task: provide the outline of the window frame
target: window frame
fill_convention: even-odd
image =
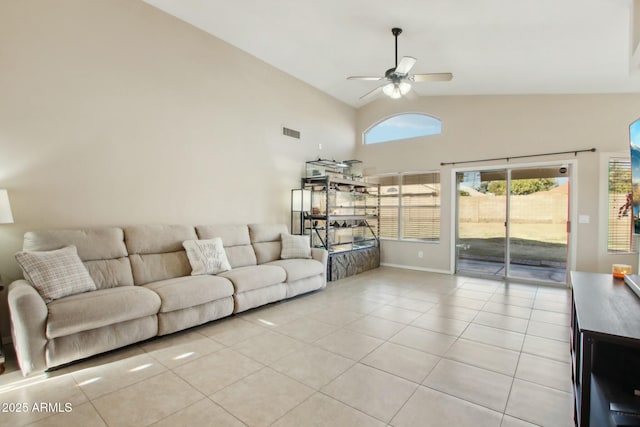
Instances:
[[[442,135],[442,129],[443,123],[441,119],[434,115],[422,112],[412,111],[408,111],[387,116],[372,124],[362,132],[362,145],[374,145],[411,140],[433,136]],[[405,116],[406,115],[419,115],[437,121],[440,126],[440,131],[437,133],[433,133],[414,136],[404,137],[382,141],[372,142],[367,142],[367,133],[376,127],[387,121],[397,117]]]
[[[631,168],[632,168],[630,156],[626,156],[622,154],[612,154],[607,156],[606,161],[606,213],[605,220],[607,221],[606,226],[606,253],[609,255],[624,255],[637,253],[637,251],[634,247],[633,236],[633,207],[631,207],[631,212],[629,213],[631,221],[629,232],[629,242],[626,250],[614,250],[610,244],[611,228],[611,222],[613,213],[611,205],[611,196],[612,194],[610,190],[611,184],[611,166],[616,162],[625,163],[629,163],[629,173],[631,173]]]
[[[404,176],[433,174],[437,176],[440,187],[442,182],[442,174],[440,170],[429,170],[427,171],[411,171],[395,173],[388,173],[373,175],[369,178],[374,178],[397,177],[398,194],[394,196],[397,201],[397,206],[388,206],[396,208],[396,237],[384,237],[381,232],[382,216],[382,209],[379,209],[378,227],[379,239],[392,241],[415,242],[431,244],[439,244],[442,239],[442,229],[440,225],[438,228],[438,233],[436,238],[407,238],[403,237],[405,207],[403,203],[404,187]],[[423,205],[407,206],[413,208],[424,208],[428,209],[435,208],[438,210],[438,223],[442,225],[442,205],[441,201],[433,206]],[[440,188],[438,197],[442,198],[442,186]],[[378,204],[381,208],[384,205]]]

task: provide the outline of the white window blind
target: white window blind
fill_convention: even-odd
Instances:
[[[370,181],[378,183],[380,187],[379,192],[379,214],[378,218],[379,230],[379,234],[381,238],[397,239],[399,228],[399,217],[398,213],[399,207],[400,179],[399,175],[374,176]]]
[[[401,238],[406,239],[438,240],[440,236],[440,173],[430,173],[410,174],[402,175],[401,202],[402,219],[401,224],[402,231]]]
[[[419,240],[438,241],[440,236],[440,172],[427,172],[425,173],[412,173],[378,176],[369,178],[370,182],[377,182],[380,186],[379,232],[381,238],[407,240]]]
[[[617,158],[609,158],[608,179],[608,252],[632,252],[632,226],[633,216],[631,202],[631,167],[629,159]]]

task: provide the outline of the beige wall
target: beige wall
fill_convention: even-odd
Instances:
[[[451,175],[452,166],[441,166],[440,162],[449,162],[595,148],[601,152],[628,152],[628,125],[640,116],[640,95],[532,95],[528,96],[472,96],[426,97],[395,102],[380,98],[357,111],[358,148],[356,157],[363,160],[370,173],[441,170],[442,188],[442,234],[440,243],[427,243],[382,241],[382,263],[447,272],[450,268],[451,235],[452,220]],[[576,268],[580,270],[609,272],[614,261],[637,265],[637,255],[607,255],[606,242],[598,232],[601,222],[600,203],[606,203],[606,197],[602,197],[600,184],[607,176],[598,153],[583,153],[576,157],[572,154],[510,161],[509,164],[540,162],[561,159],[578,159],[577,192],[577,213],[590,216],[590,224],[577,224]],[[442,119],[442,135],[364,146],[361,139],[362,132],[379,120],[401,112],[420,112],[430,114]],[[483,162],[474,166],[505,165],[505,161]],[[418,258],[417,251],[423,251],[423,258]],[[454,167],[471,167],[465,164]]]
[[[442,170],[442,240],[437,244],[383,241],[383,262],[425,269],[448,270],[450,262],[451,167],[440,167],[440,162],[596,147],[599,151],[623,151],[628,148],[627,125],[640,115],[640,95],[426,97],[410,101],[377,100],[355,112],[352,108],[226,44],[141,2],[126,0],[13,0],[0,2],[0,188],[9,188],[16,224],[0,226],[0,273],[5,283],[20,276],[12,254],[20,249],[23,232],[32,229],[147,223],[202,223],[289,222],[289,189],[298,185],[305,161],[319,156],[340,159],[357,157],[375,172]],[[578,269],[607,271],[612,262],[633,262],[632,257],[609,257],[598,248],[599,186],[604,176],[597,154],[580,154],[578,213],[590,215],[591,223],[578,225]],[[443,119],[443,135],[428,138],[373,146],[354,145],[365,127],[401,110],[427,112]],[[279,136],[283,124],[302,131],[301,142]],[[7,336],[6,301],[0,307],[0,334]],[[422,259],[417,258],[417,250],[425,252]]]
[[[12,254],[21,248],[23,231],[34,229],[146,223],[216,223],[289,222],[290,189],[298,186],[305,162],[321,156],[340,159],[353,158],[355,113],[354,109],[227,44],[144,3],[130,0],[13,0],[0,2],[0,187],[9,189],[15,221],[14,225],[0,225],[0,274],[5,284],[20,276]],[[281,136],[282,124],[301,131],[302,141]],[[7,336],[6,297],[3,293],[0,321],[2,336]]]

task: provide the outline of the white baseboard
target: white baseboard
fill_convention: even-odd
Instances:
[[[403,265],[386,263],[381,263],[380,265],[384,267],[390,267],[402,269],[421,271],[428,272],[444,274],[452,275],[453,273],[452,271],[446,270],[435,269],[420,267]]]

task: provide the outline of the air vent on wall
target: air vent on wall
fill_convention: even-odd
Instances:
[[[291,137],[296,139],[300,139],[301,135],[300,131],[299,131],[285,127],[282,128],[283,134],[283,135]]]

